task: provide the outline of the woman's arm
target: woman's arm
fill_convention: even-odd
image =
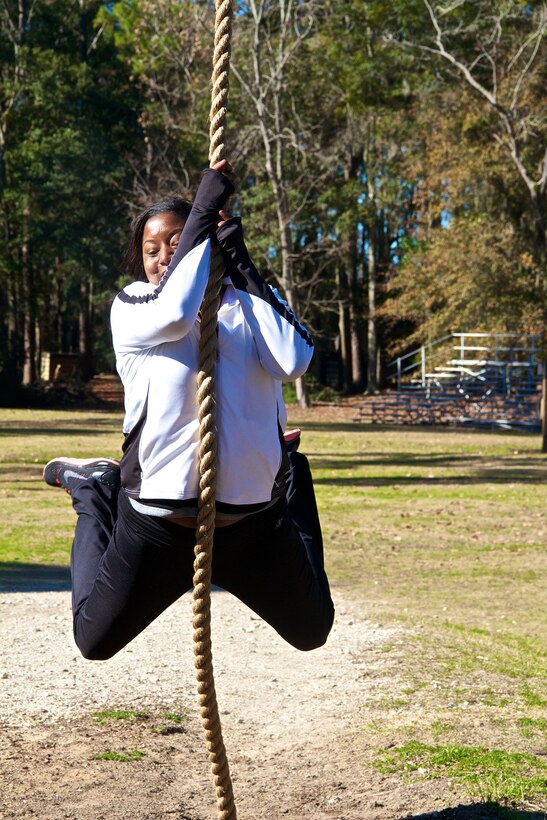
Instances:
[[[313,352],[313,343],[310,335],[304,326],[300,324],[288,305],[274,288],[270,287],[260,275],[251,260],[245,245],[241,220],[236,217],[223,222],[217,230],[217,236],[227,268],[233,284],[237,290],[242,309],[253,334],[261,363],[273,377],[280,380],[295,379],[302,375],[309,365]]]
[[[209,168],[203,174],[191,211],[185,224],[177,247],[164,275],[159,284],[152,292],[140,283],[133,283],[117,295],[112,307],[111,320],[115,351],[120,352],[148,348],[161,343],[180,339],[189,332],[195,321],[203,298],[209,274],[210,248],[210,238],[213,234],[219,211],[235,189],[225,174]]]

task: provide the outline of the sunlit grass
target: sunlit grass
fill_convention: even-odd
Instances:
[[[120,454],[122,418],[120,414],[84,411],[19,410],[0,409],[0,501],[2,512],[0,531],[0,561],[36,564],[68,564],[75,520],[69,498],[62,492],[45,485],[42,480],[43,465],[56,456],[87,457],[106,455],[116,457]]]
[[[512,775],[509,770],[520,754],[541,767],[542,760],[533,755],[542,737],[542,710],[547,704],[545,682],[545,609],[539,602],[547,600],[545,546],[547,539],[547,459],[539,451],[539,436],[448,430],[305,425],[302,446],[310,455],[323,526],[330,577],[362,602],[367,618],[402,630],[396,638],[366,655],[378,657],[380,673],[370,663],[376,686],[364,696],[365,713],[371,717],[365,732],[371,747],[425,743],[424,756],[444,747],[497,750],[490,758],[486,750],[472,778],[445,768],[437,767],[436,774],[481,800],[544,801],[536,769]]]
[[[547,795],[547,763],[536,755],[477,747],[433,746],[416,742],[410,742],[402,746],[384,751],[378,755],[375,765],[382,772],[402,772],[426,779],[450,779],[467,786],[470,792],[486,802],[500,802],[519,803]]]

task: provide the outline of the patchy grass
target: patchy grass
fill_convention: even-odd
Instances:
[[[118,722],[137,722],[150,724],[151,731],[167,734],[172,733],[187,719],[187,715],[178,712],[164,711],[156,713],[141,711],[122,709],[111,709],[107,710],[95,711],[90,715],[95,723],[102,726]]]
[[[93,712],[92,717],[94,721],[102,725],[106,724],[110,721],[127,721],[136,718],[145,718],[149,717],[148,713],[140,711],[128,710],[114,709],[112,710],[105,710]]]
[[[108,751],[94,755],[93,760],[106,760],[120,762],[132,762],[139,761],[144,757],[146,753],[139,750],[133,750],[131,751],[125,751],[121,752],[113,751]]]
[[[179,712],[165,711],[141,711],[125,709],[109,709],[92,712],[90,717],[100,733],[96,739],[101,745],[106,741],[109,745],[118,742],[121,746],[146,743],[146,738],[151,736],[171,736],[184,734],[186,730],[182,725],[187,716]],[[145,752],[116,752],[109,750],[95,754],[93,759],[100,760],[114,760],[120,762],[128,762],[141,759]]]
[[[420,743],[430,748],[497,749],[506,769],[515,756],[544,754],[544,709],[547,704],[545,649],[546,619],[541,601],[547,600],[546,552],[547,534],[547,458],[541,454],[539,437],[531,435],[422,428],[384,428],[299,422],[297,412],[291,421],[304,429],[302,449],[310,455],[326,542],[326,558],[334,589],[342,587],[362,601],[365,618],[400,630],[383,646],[371,647],[367,653],[375,684],[364,704],[369,717],[364,726],[372,757],[382,749]],[[545,792],[528,786],[526,771],[503,786],[503,795],[527,809],[545,805]],[[486,756],[477,770],[477,780],[459,777],[457,788],[462,792],[496,800],[495,775],[490,776]]]
[[[188,719],[188,715],[179,713],[169,712],[163,712],[158,715],[159,717],[172,722],[175,724],[180,725],[183,721]]]
[[[515,804],[534,799],[547,794],[547,763],[537,756],[525,753],[513,753],[476,747],[432,746],[416,742],[411,742],[402,746],[384,751],[378,757],[374,767],[385,773],[402,772],[415,774],[424,779],[444,779],[468,786],[470,792],[485,802]]]
[[[547,732],[547,718],[542,717],[538,718],[522,717],[517,722],[524,737],[537,737],[540,739],[545,739]]]
[[[525,705],[527,706],[543,708],[547,707],[547,698],[539,694],[531,689],[527,683],[521,693],[522,698]]]

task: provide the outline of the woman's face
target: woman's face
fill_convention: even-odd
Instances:
[[[151,217],[146,223],[143,232],[142,245],[143,263],[146,276],[149,282],[155,285],[159,283],[169,263],[178,244],[184,224],[182,217],[174,213],[168,212]]]

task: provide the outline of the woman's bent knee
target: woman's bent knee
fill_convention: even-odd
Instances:
[[[122,647],[117,645],[114,645],[112,641],[108,641],[94,635],[85,634],[85,630],[79,629],[76,619],[74,625],[74,639],[76,644],[82,655],[86,660],[97,661],[107,660],[113,657]]]
[[[325,644],[332,628],[334,617],[334,606],[330,611],[326,613],[323,619],[317,619],[311,628],[308,626],[304,632],[291,636],[284,636],[287,641],[298,650],[303,651],[310,651],[319,648]]]
[[[101,648],[95,648],[93,647],[88,649],[86,648],[78,647],[82,655],[86,660],[95,661],[103,661],[108,660],[113,657],[117,652],[108,650],[106,651]]]
[[[89,643],[84,640],[80,640],[76,639],[76,644],[82,655],[86,660],[95,661],[103,661],[112,658],[117,652],[119,648],[113,648],[100,643]]]

